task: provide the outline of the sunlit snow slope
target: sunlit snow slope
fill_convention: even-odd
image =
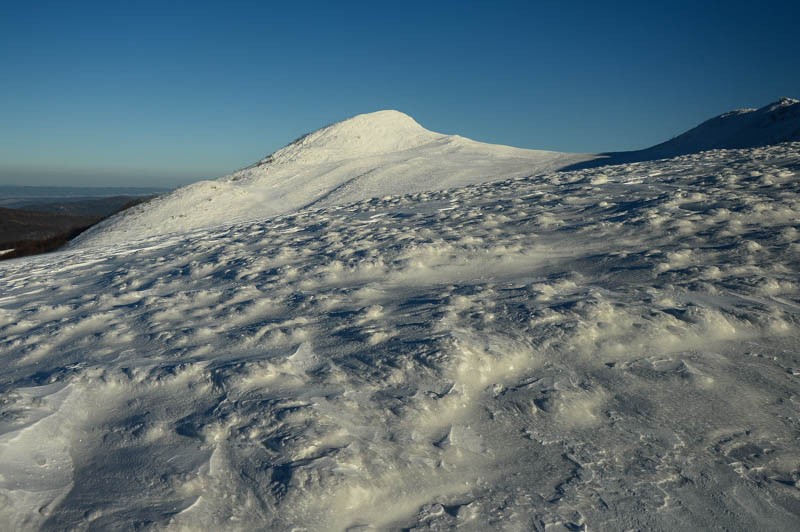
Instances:
[[[678,530],[798,530],[800,524],[800,142],[764,148],[708,152],[667,160],[507,180],[453,189],[372,199],[227,226],[11,261],[0,265],[0,523],[2,530],[143,529],[194,530]]]
[[[380,111],[354,117],[327,127],[305,136],[252,166],[215,181],[201,181],[125,212],[92,229],[77,240],[78,245],[107,244],[154,235],[187,230],[291,212],[305,207],[340,205],[374,197],[443,189],[482,182],[543,173],[588,159],[593,156],[522,149],[476,142],[459,136],[434,133],[423,128],[410,117],[397,111]]]

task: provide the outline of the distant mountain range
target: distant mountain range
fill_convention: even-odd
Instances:
[[[155,187],[82,187],[60,186],[32,186],[4,185],[0,184],[0,207],[28,209],[39,205],[54,204],[65,205],[69,203],[98,200],[104,201],[108,198],[117,197],[126,197],[130,198],[148,196],[169,192],[171,188]],[[50,210],[50,208],[45,209],[36,207],[37,210]]]
[[[65,198],[57,200],[53,198],[45,199],[40,199],[36,201],[29,200],[19,205],[19,209],[44,213],[53,213],[78,216],[106,217],[143,198],[154,196],[149,195],[145,196],[117,196],[94,198]]]
[[[109,243],[168,233],[183,232],[232,222],[269,217],[311,207],[331,207],[376,197],[427,192],[479,183],[587,167],[666,158],[713,149],[754,147],[800,139],[800,100],[783,98],[762,108],[733,111],[714,118],[671,140],[644,150],[599,154],[573,154],[523,149],[482,143],[454,135],[446,135],[428,131],[407,115],[397,111],[381,111],[357,116],[323,128],[299,139],[255,164],[215,181],[201,181],[179,189],[103,222],[81,236],[76,243],[85,245]]]

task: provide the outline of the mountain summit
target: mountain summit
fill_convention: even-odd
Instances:
[[[177,190],[101,223],[79,237],[75,244],[110,243],[168,233],[180,232],[244,220],[269,217],[311,207],[326,207],[351,203],[370,198],[438,190],[553,171],[592,157],[587,155],[531,150],[481,143],[456,135],[445,135],[427,130],[406,114],[391,109],[356,116],[322,128],[300,138],[256,163],[216,181],[202,181]]]
[[[439,140],[447,136],[428,131],[409,116],[401,112],[393,110],[385,110],[356,116],[320,129],[300,138],[261,161],[260,164],[276,162],[283,163],[298,162],[313,164],[396,152],[418,147],[424,144]]]

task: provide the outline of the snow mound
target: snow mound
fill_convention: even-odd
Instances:
[[[476,142],[456,135],[446,135],[428,131],[407,115],[397,111],[379,111],[358,116],[323,128],[299,139],[255,164],[215,181],[201,181],[136,207],[106,221],[80,236],[73,245],[106,245],[168,233],[177,233],[239,221],[261,219],[310,207],[342,205],[370,198],[444,189],[478,183],[539,174],[559,169],[593,157],[586,155],[522,149]]]

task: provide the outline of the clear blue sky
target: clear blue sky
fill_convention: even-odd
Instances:
[[[1,2],[0,21],[0,183],[82,185],[169,185],[220,176],[257,160],[304,133],[352,115],[387,108],[403,110],[431,130],[520,147],[591,152],[640,148],[660,142],[714,115],[739,107],[758,107],[783,96],[800,97],[800,1],[536,2],[405,1],[401,2],[212,2],[194,1]]]

